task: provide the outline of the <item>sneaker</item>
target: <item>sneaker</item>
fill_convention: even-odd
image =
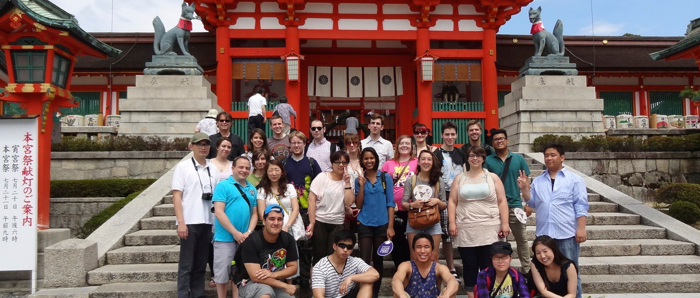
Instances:
[[[451,269],[450,272],[461,285],[462,281],[459,277],[457,273],[456,269]]]

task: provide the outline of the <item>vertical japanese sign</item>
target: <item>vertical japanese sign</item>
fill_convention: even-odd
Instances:
[[[28,270],[35,271],[36,267],[37,245],[37,226],[36,221],[37,201],[37,185],[36,176],[38,147],[37,142],[38,118],[6,118],[0,120],[0,183],[0,271],[23,271]]]

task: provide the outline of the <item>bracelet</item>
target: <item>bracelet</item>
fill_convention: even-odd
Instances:
[[[350,190],[353,188],[349,187],[345,187],[345,190]]]
[[[291,228],[290,225],[285,225],[284,227],[289,228],[287,229]]]
[[[252,230],[248,230],[247,233],[252,234],[253,231]]]

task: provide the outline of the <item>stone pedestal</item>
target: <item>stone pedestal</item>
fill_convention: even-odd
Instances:
[[[88,240],[80,239],[69,239],[50,246],[45,251],[45,287],[82,287],[87,286],[87,273],[92,270],[98,267],[97,243]]]
[[[217,103],[217,98],[211,90],[211,84],[202,76],[162,75],[145,75],[136,77],[136,87],[128,87],[126,99],[120,100],[121,123],[118,134],[125,135],[179,137],[190,138],[198,122],[204,118],[210,109],[222,110]]]
[[[504,106],[499,109],[500,127],[507,131],[509,140],[509,150],[516,152],[530,152],[534,139],[545,134],[568,135],[575,139],[585,136],[604,135],[604,129],[602,120],[603,100],[597,99],[594,87],[586,87],[586,76],[539,76],[529,75],[521,78],[511,84],[511,92],[505,96]]]
[[[576,69],[576,64],[568,62],[570,57],[554,55],[548,55],[546,56],[533,56],[527,59],[524,66],[520,70],[519,77],[521,78],[527,75],[559,75],[574,76],[578,75],[578,71]]]
[[[152,62],[146,62],[144,72],[145,75],[202,75],[203,71],[202,67],[198,65],[198,62],[194,56],[178,55],[152,55]]]

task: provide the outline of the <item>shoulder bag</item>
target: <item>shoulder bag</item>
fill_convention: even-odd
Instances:
[[[409,225],[415,229],[425,229],[439,223],[440,219],[440,214],[439,207],[437,204],[429,207],[424,206],[417,209],[409,208],[408,215]],[[417,179],[417,175],[413,175],[411,179],[412,185],[411,198],[414,198],[413,191],[416,187]],[[439,194],[439,181],[435,190]],[[413,201],[409,200],[409,204]]]
[[[308,240],[307,239],[306,233],[301,215],[302,214],[298,214],[297,218],[291,226],[289,231],[292,235],[296,241]],[[278,203],[283,209],[288,218],[291,214],[281,202],[278,195],[270,194],[275,197]]]

